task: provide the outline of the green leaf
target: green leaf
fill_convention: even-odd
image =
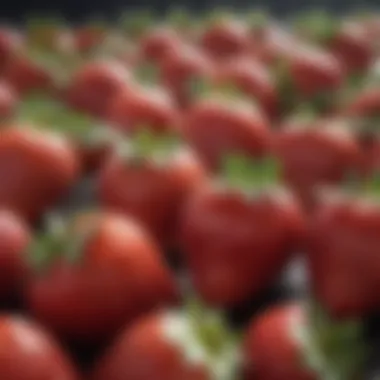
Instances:
[[[143,11],[127,11],[120,16],[119,24],[121,28],[129,37],[133,38],[138,38],[142,36],[153,23],[154,19],[155,19],[154,14],[150,11],[147,10]]]

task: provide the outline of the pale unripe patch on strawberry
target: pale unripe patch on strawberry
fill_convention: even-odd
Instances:
[[[240,359],[240,353],[233,340],[229,338],[227,332],[218,329],[222,327],[220,317],[216,314],[208,314],[194,320],[188,313],[173,311],[164,313],[161,319],[162,332],[168,343],[178,348],[182,354],[185,362],[190,366],[203,367],[210,373],[210,380],[231,380],[235,379]]]

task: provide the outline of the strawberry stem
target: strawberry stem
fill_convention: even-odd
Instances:
[[[229,185],[247,190],[260,189],[264,188],[276,182],[279,177],[279,167],[277,161],[273,158],[254,159],[239,154],[227,156],[223,169],[224,177]]]
[[[355,378],[363,365],[367,352],[367,348],[364,343],[363,330],[363,322],[352,320],[335,322],[317,302],[311,301],[308,307],[308,320],[306,334],[303,342],[306,347],[307,361],[312,368],[319,374],[320,378],[328,380],[350,380]]]

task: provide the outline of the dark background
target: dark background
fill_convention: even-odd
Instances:
[[[368,0],[364,2],[360,0],[267,0],[263,1],[235,0],[225,1],[227,0],[183,0],[180,2],[173,0],[73,0],[6,0],[1,2],[0,11],[0,17],[5,21],[18,21],[30,14],[39,15],[55,13],[61,14],[72,21],[80,21],[90,16],[100,16],[110,18],[114,17],[119,13],[121,9],[138,8],[145,8],[159,12],[164,12],[172,6],[182,6],[195,11],[200,12],[216,6],[227,6],[232,3],[237,8],[250,8],[265,5],[265,9],[280,17],[284,17],[290,13],[298,12],[312,8],[317,8],[328,9],[338,13],[346,12],[352,10],[374,8],[380,7],[380,0]]]

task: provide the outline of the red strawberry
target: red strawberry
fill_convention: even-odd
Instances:
[[[332,54],[308,45],[302,45],[292,52],[280,62],[280,68],[278,74],[278,87],[286,110],[287,105],[293,106],[306,101],[315,103],[314,105],[322,110],[329,109],[334,106],[334,97],[342,86],[344,78],[343,71],[338,61]]]
[[[52,336],[46,332],[43,328],[30,321],[15,316],[2,314],[0,317],[0,339],[1,343],[0,358],[0,376],[2,379],[17,380],[78,380],[79,376],[67,357]]]
[[[38,218],[67,192],[76,180],[79,172],[78,159],[73,146],[61,135],[39,130],[26,125],[14,126],[3,127],[0,133],[0,177],[6,179],[0,188],[0,207],[8,208],[18,213],[29,220],[34,221]]]
[[[277,306],[271,308],[252,321],[245,338],[245,380],[251,380],[255,379],[266,380],[282,380],[286,379],[299,380],[317,380],[317,375],[312,369],[307,367],[306,356],[306,347],[297,335],[297,330],[304,329],[307,322],[304,308],[299,304],[294,303]]]
[[[129,328],[125,329],[99,362],[94,371],[91,380],[148,380],[153,378],[157,380],[218,380],[236,378],[237,372],[238,350],[231,341],[228,331],[220,319],[218,315],[202,313],[196,316],[182,312],[173,311],[160,313],[140,320]]]
[[[309,121],[301,120],[287,125],[276,135],[276,148],[279,158],[283,165],[285,179],[296,191],[307,206],[313,206],[315,199],[315,191],[320,186],[339,183],[354,172],[360,169],[362,161],[361,149],[355,136],[350,130],[346,121],[331,119]]]
[[[142,37],[139,43],[142,57],[149,62],[160,63],[167,55],[172,54],[181,49],[183,43],[178,33],[174,30],[170,28],[161,26],[161,27],[154,28],[146,32]]]
[[[160,88],[151,86],[147,87],[141,85],[137,85],[133,88],[120,93],[110,102],[107,114],[107,118],[116,128],[129,133],[134,132],[143,128],[148,128],[156,132],[165,132],[173,130],[177,123],[177,110],[173,100],[166,91]]]
[[[177,301],[177,292],[173,279],[161,260],[161,255],[147,234],[133,221],[114,214],[98,212],[79,215],[69,223],[56,230],[48,231],[46,237],[36,243],[36,248],[31,258],[40,269],[31,280],[26,293],[27,302],[32,313],[61,336],[83,344],[103,341],[112,337],[121,326],[157,308]]]
[[[77,51],[85,54],[89,52],[100,44],[104,41],[106,37],[108,32],[106,27],[100,23],[90,23],[79,27],[74,30],[74,45]]]
[[[230,18],[223,15],[216,15],[215,19],[211,20],[211,23],[205,29],[200,37],[200,45],[210,57],[219,60],[235,58],[241,55],[245,55],[249,50],[249,34],[247,26],[242,21]]]
[[[11,212],[2,209],[0,212],[0,299],[3,301],[13,300],[19,296],[23,285],[26,279],[27,271],[26,251],[31,240],[31,232],[21,219]]]
[[[278,96],[275,83],[269,71],[259,62],[248,58],[241,58],[232,60],[221,66],[216,75],[216,84],[231,84],[235,85],[243,92],[254,99],[257,99],[261,106],[270,117],[276,116],[278,111]]]
[[[253,157],[259,157],[268,152],[271,136],[268,123],[263,113],[259,108],[247,100],[238,98],[224,94],[211,94],[197,100],[183,115],[181,122],[182,133],[189,142],[195,149],[207,166],[214,169],[220,166],[226,154],[238,151]]]
[[[130,85],[132,80],[130,72],[117,62],[104,60],[100,61],[93,61],[82,65],[72,77],[68,86],[65,91],[65,97],[68,104],[78,110],[96,116],[101,117],[105,116],[108,106],[113,99]]]
[[[352,73],[365,72],[370,66],[375,56],[373,45],[373,41],[369,38],[368,38],[365,26],[355,22],[349,21],[343,23],[327,45],[330,51],[338,58],[342,65],[347,71]]]
[[[11,84],[20,96],[27,94],[34,91],[44,91],[51,92],[54,86],[54,80],[52,71],[43,62],[45,58],[37,57],[39,58],[28,56],[28,53],[19,53],[19,54],[12,56],[8,61],[4,69],[4,79]]]
[[[308,255],[312,286],[317,298],[332,315],[340,318],[361,317],[367,315],[378,308],[380,304],[380,299],[376,290],[378,285],[378,272],[379,264],[376,258],[376,253],[380,244],[380,238],[377,232],[380,227],[380,209],[375,199],[365,195],[354,196],[347,194],[339,193],[334,196],[325,195],[322,199],[311,222],[308,251]],[[376,194],[378,185],[375,180],[368,189]]]
[[[14,30],[9,28],[4,27],[0,28],[0,73],[6,65],[11,56],[12,56],[21,48],[23,44],[23,40],[20,34]]]
[[[294,248],[301,241],[304,221],[302,212],[295,198],[284,189],[266,185],[267,177],[272,175],[272,166],[265,165],[257,167],[239,159],[235,166],[227,169],[233,173],[227,175],[227,184],[211,182],[200,188],[192,197],[184,214],[182,222],[182,247],[195,289],[204,300],[213,306],[224,307],[234,306],[256,296],[273,283],[291,256]],[[263,186],[262,191],[255,186]]]
[[[363,331],[361,323],[349,321],[345,322],[337,322],[331,319],[318,305],[302,305],[298,301],[272,307],[253,320],[246,334],[244,354],[245,362],[245,380],[279,380],[290,379],[294,380],[339,379],[357,379],[363,368],[366,350],[363,338]]]
[[[107,161],[100,175],[99,191],[101,203],[106,208],[132,215],[143,223],[164,246],[171,247],[177,242],[177,227],[179,216],[188,197],[205,178],[205,173],[202,166],[193,153],[183,147],[175,146],[167,146],[165,137],[152,136],[143,132],[135,141],[127,155],[121,153],[117,151]]]
[[[213,66],[209,59],[200,51],[193,47],[185,46],[181,50],[176,50],[169,54],[162,60],[160,73],[162,82],[171,92],[181,106],[187,106],[191,101],[191,94],[189,94],[189,82],[194,78],[209,78],[212,72]]]

